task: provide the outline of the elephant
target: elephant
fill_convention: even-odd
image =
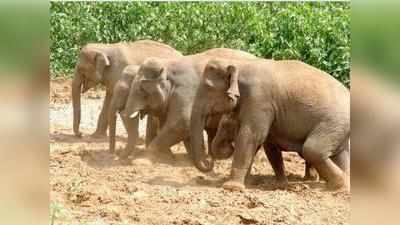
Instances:
[[[234,139],[238,130],[238,123],[235,113],[229,113],[223,115],[220,120],[216,134],[212,142],[211,149],[210,153],[214,159],[226,159],[232,156],[234,151]],[[314,168],[309,164],[311,163],[306,162],[305,171],[305,175],[302,180],[318,181],[318,175]],[[277,177],[278,185],[279,187],[283,188],[287,187],[288,183],[286,176],[282,176],[280,173],[281,177]],[[289,151],[288,149],[284,149],[280,146],[270,143],[274,146],[272,150]],[[269,160],[274,160],[274,158],[269,151],[269,149],[264,149],[266,155]],[[251,165],[248,172],[248,174],[251,169]],[[259,146],[257,150],[258,151],[261,146]],[[274,165],[276,164],[272,163],[270,164]],[[281,157],[277,159],[282,159]]]
[[[236,59],[255,59],[257,57],[249,53],[238,50],[223,48],[217,48],[204,51],[204,52],[175,59],[148,58],[139,68],[138,75],[133,81],[125,109],[123,113],[131,118],[135,118],[140,114],[148,114],[156,116],[160,122],[160,130],[156,136],[149,144],[146,150],[146,155],[141,159],[137,159],[136,163],[140,162],[150,164],[157,160],[161,157],[160,153],[164,152],[161,148],[168,148],[182,141],[190,157],[192,157],[189,142],[189,130],[192,105],[195,96],[196,90],[201,80],[202,71],[208,60],[212,57],[222,57]],[[209,137],[209,147],[218,125],[219,118],[209,118],[206,130]]]
[[[108,124],[108,118],[113,91],[115,85],[120,78],[123,70],[128,65],[140,65],[147,57],[156,56],[162,58],[175,58],[183,55],[171,47],[165,44],[149,40],[141,40],[133,42],[123,42],[110,44],[90,43],[84,46],[80,52],[78,61],[75,67],[75,73],[72,85],[73,122],[73,133],[78,137],[83,136],[79,130],[81,115],[80,103],[81,93],[85,93],[89,89],[99,84],[105,85],[106,93],[101,112],[98,119],[96,131],[92,135],[92,137],[101,137],[106,135]]]
[[[235,113],[238,123],[238,128],[234,141],[235,147],[230,178],[223,184],[223,188],[231,190],[241,190],[245,189],[244,180],[247,172],[252,163],[257,148],[262,145],[271,153],[271,162],[275,173],[279,177],[284,175],[281,151],[275,148],[276,145],[298,152],[317,170],[321,178],[327,180],[327,188],[349,190],[349,171],[350,167],[349,150],[350,120],[350,94],[347,88],[327,73],[300,61],[294,60],[234,60],[219,58],[214,58],[209,61],[205,67],[202,81],[197,91],[192,111],[190,130],[191,137],[190,142],[194,158],[194,164],[200,171],[207,172],[213,169],[213,158],[209,156],[202,147],[202,133],[207,117],[218,114]]]
[[[114,153],[115,151],[116,120],[117,113],[123,111],[125,107],[129,93],[132,81],[137,74],[139,67],[138,65],[129,65],[124,68],[121,77],[116,84],[114,88],[111,102],[109,118],[109,149],[110,153]],[[121,118],[126,129],[128,133],[128,141],[125,153],[121,153],[122,155],[134,148],[135,144],[138,137],[138,127],[139,119],[138,117],[134,118],[129,121],[128,117],[121,115]],[[158,127],[158,120],[150,115],[148,115],[146,131],[146,145],[153,139],[156,134]]]

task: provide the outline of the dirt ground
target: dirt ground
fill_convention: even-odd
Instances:
[[[284,153],[285,165],[290,184],[287,190],[276,190],[273,172],[263,152],[258,153],[244,192],[230,192],[222,189],[221,185],[229,174],[231,164],[231,160],[217,161],[213,173],[203,174],[196,169],[187,158],[182,144],[172,147],[176,159],[171,162],[163,162],[150,166],[136,166],[131,161],[144,150],[143,145],[139,146],[136,152],[127,159],[122,160],[108,153],[108,139],[92,139],[87,136],[95,130],[97,118],[100,111],[104,94],[103,90],[91,90],[82,97],[82,109],[81,130],[85,135],[81,138],[74,137],[72,130],[72,109],[70,95],[70,80],[52,80],[51,84],[50,99],[50,180],[51,190],[50,219],[53,224],[78,225],[115,225],[130,224],[153,225],[221,225],[254,224],[273,225],[277,224],[294,225],[324,225],[349,224],[350,214],[350,195],[346,193],[327,191],[323,182],[305,182],[301,180],[304,173],[304,161],[295,153]],[[117,146],[121,149],[125,145],[126,135],[119,122]],[[140,132],[143,136],[143,123]]]

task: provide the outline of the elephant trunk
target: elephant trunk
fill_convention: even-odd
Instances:
[[[113,103],[110,105],[112,106],[110,110],[109,117],[109,149],[110,153],[114,153],[115,151],[115,146],[116,132],[116,128],[117,112],[116,108],[115,108]]]
[[[72,84],[72,93],[73,113],[73,131],[76,137],[81,137],[81,134],[79,130],[80,123],[81,117],[81,95],[82,79],[81,75],[79,73],[75,73],[75,75]]]
[[[194,104],[191,120],[191,131],[190,140],[191,148],[193,156],[194,164],[196,168],[203,172],[208,172],[212,170],[214,165],[213,159],[205,152],[203,132],[205,126],[205,122],[206,118],[205,114],[203,113],[202,106],[198,104]]]
[[[234,140],[227,140],[229,139],[224,140],[220,140],[220,139],[217,135],[212,142],[211,147],[210,154],[216,159],[226,159],[232,156],[232,155],[234,151],[234,146],[232,145],[232,141]]]
[[[236,119],[233,114],[228,114],[222,116],[219,122],[218,129],[217,133],[212,141],[211,148],[211,150],[209,150],[209,154],[211,154],[213,158],[218,159],[225,159],[230,158],[234,151],[234,147],[233,144],[238,125]]]

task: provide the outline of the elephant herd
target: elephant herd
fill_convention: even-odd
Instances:
[[[170,147],[182,141],[188,154],[196,168],[203,172],[212,171],[215,160],[233,157],[230,178],[223,184],[223,188],[231,190],[243,190],[245,179],[249,172],[257,150],[262,147],[273,169],[280,187],[286,187],[288,183],[284,169],[282,151],[295,151],[306,161],[305,179],[324,179],[329,189],[350,189],[350,94],[348,89],[327,73],[299,61],[291,60],[269,60],[260,58],[243,51],[225,48],[213,48],[197,54],[183,56],[180,52],[165,44],[149,40],[141,40],[129,43],[101,44],[87,44],[81,49],[72,84],[73,120],[73,130],[75,135],[80,137],[80,95],[99,83],[106,87],[106,94],[95,132],[91,136],[98,137],[105,136],[109,128],[109,148],[111,153],[115,153],[116,118],[118,113],[128,134],[126,149],[118,152],[119,157],[127,157],[137,144],[139,120],[147,115],[145,156],[140,159],[141,163],[151,164],[170,152]],[[204,130],[207,134],[207,144],[204,143]]]

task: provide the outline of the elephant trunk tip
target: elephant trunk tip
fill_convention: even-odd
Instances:
[[[200,171],[205,173],[208,172],[212,171],[214,167],[214,161],[212,157],[208,156],[201,160],[197,160],[195,163],[196,168],[200,170]]]

